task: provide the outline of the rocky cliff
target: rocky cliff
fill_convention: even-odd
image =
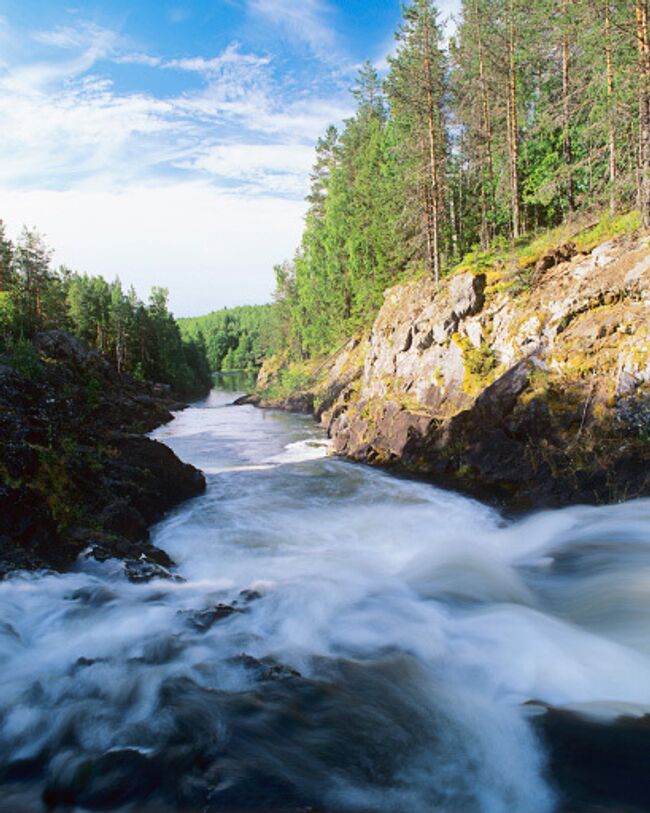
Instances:
[[[425,475],[440,483],[506,502],[514,507],[617,500],[650,493],[650,240],[640,233],[601,244],[590,250],[567,243],[528,262],[495,262],[456,270],[437,287],[430,280],[418,279],[390,289],[370,332],[351,339],[343,350],[316,370],[309,386],[280,403],[261,399],[261,404],[312,409],[330,433],[335,451],[357,461],[402,467]],[[261,387],[269,385],[267,369],[262,371]]]
[[[169,576],[170,557],[150,544],[147,527],[181,501],[202,492],[206,485],[202,473],[180,461],[169,448],[142,435],[173,418],[169,410],[182,408],[164,388],[146,384],[117,373],[107,361],[61,330],[38,334],[27,356],[13,367],[0,363],[0,577],[13,570],[44,568],[63,570],[71,566],[82,551],[99,559],[114,557],[126,560],[126,574],[135,581],[155,575]]]

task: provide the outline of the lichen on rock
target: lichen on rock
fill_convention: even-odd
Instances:
[[[305,388],[323,406],[315,412],[332,437],[335,452],[359,461],[395,465],[427,475],[437,481],[520,506],[606,501],[650,493],[650,247],[647,235],[637,233],[585,248],[569,242],[532,261],[533,276],[516,289],[495,283],[505,270],[482,267],[477,273],[462,269],[444,279],[439,287],[422,278],[390,288],[371,329],[325,363]],[[528,273],[525,266],[508,272],[513,280]]]

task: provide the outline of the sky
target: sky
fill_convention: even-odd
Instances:
[[[330,123],[339,125],[353,111],[349,89],[364,58],[384,68],[400,16],[400,0],[38,0],[0,0],[0,216],[14,238],[23,226],[37,227],[55,250],[54,263],[132,285],[144,299],[154,284],[169,288],[171,308],[178,316],[197,315],[224,307],[269,302],[274,284],[273,265],[293,256],[301,235],[314,144]],[[444,18],[455,11],[459,0],[438,3]]]

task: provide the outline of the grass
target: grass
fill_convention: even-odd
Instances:
[[[299,392],[306,390],[314,381],[314,375],[318,368],[319,359],[313,359],[303,362],[291,362],[284,366],[277,366],[277,371],[273,372],[272,382],[269,386],[258,391],[259,396],[267,400],[281,400]]]
[[[534,266],[542,257],[562,245],[573,241],[578,252],[588,253],[601,243],[635,232],[641,228],[640,212],[635,210],[613,216],[607,212],[599,216],[586,214],[539,233],[525,235],[513,242],[499,237],[488,250],[475,249],[464,256],[460,262],[448,270],[445,276],[461,273],[485,273],[487,280],[487,296],[505,293],[514,298],[524,294],[532,288]],[[314,388],[324,365],[330,357],[327,353],[303,362],[288,362],[279,356],[265,362],[265,367],[270,366],[271,382],[268,387],[258,390],[258,395],[269,400],[281,400],[299,392]],[[493,377],[497,364],[484,347],[476,349],[463,348],[466,358],[466,390],[473,392],[479,382],[483,383]],[[426,276],[421,264],[414,264],[395,282],[395,287],[419,280]],[[368,317],[368,327],[377,314]]]
[[[556,227],[534,235],[526,235],[513,243],[502,240],[497,241],[491,248],[485,251],[476,250],[467,254],[460,263],[451,269],[449,273],[458,273],[469,272],[473,273],[488,272],[498,267],[522,270],[534,265],[538,260],[553,249],[568,242],[573,242],[579,252],[588,252],[601,243],[634,232],[642,226],[639,212],[635,210],[619,215],[603,214],[594,222],[593,218],[584,216],[578,220],[568,221]]]

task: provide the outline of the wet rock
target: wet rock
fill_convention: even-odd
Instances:
[[[569,810],[646,810],[650,808],[650,775],[647,770],[647,762],[650,751],[650,717],[636,718],[623,716],[613,721],[603,721],[569,711],[547,708],[542,714],[534,717],[533,722],[547,743],[550,753],[549,772],[564,797],[564,809]]]
[[[48,782],[43,792],[43,801],[49,809],[64,807],[82,807],[92,810],[113,810],[127,803],[146,799],[159,784],[159,774],[160,766],[135,749],[125,749],[112,751],[95,758],[85,759],[68,758],[67,765],[63,757],[56,766],[56,774]]]
[[[315,810],[302,795],[294,784],[275,775],[261,771],[248,771],[238,779],[232,780],[223,786],[213,789],[208,795],[206,810],[216,813],[245,813],[277,811],[284,813],[305,813]]]
[[[200,611],[180,611],[180,615],[184,616],[192,627],[202,632],[209,630],[214,624],[242,612],[242,611],[230,605],[224,604],[220,604],[215,607],[208,608]]]
[[[239,592],[240,598],[246,603],[250,603],[258,600],[262,598],[262,595],[259,591],[251,589],[245,589]]]
[[[234,406],[255,405],[259,404],[260,400],[259,398],[253,394],[246,394],[236,399],[233,403]]]
[[[125,563],[125,573],[128,579],[133,583],[144,583],[149,582],[155,579],[182,581],[182,579],[176,575],[171,573],[167,568],[153,562],[143,559],[141,560],[127,560]]]
[[[255,674],[256,679],[260,681],[269,681],[296,678],[302,678],[300,672],[280,663],[269,657],[263,658],[260,660],[244,653],[232,659],[232,662],[242,666]]]

